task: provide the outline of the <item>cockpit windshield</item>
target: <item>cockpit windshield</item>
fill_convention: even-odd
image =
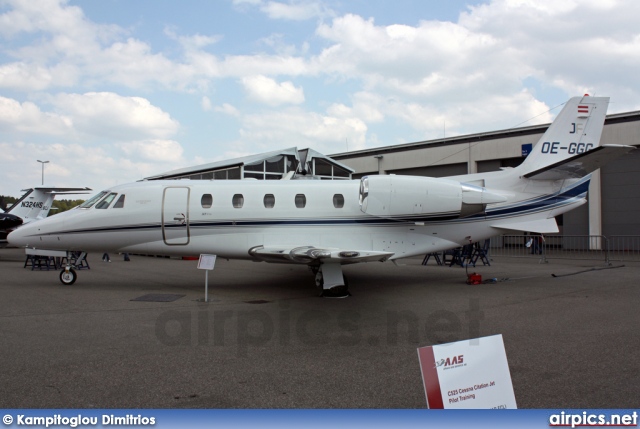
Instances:
[[[98,203],[95,206],[96,209],[107,209],[117,194],[118,193],[110,193],[110,194]]]
[[[103,191],[98,194],[88,200],[87,200],[78,207],[80,208],[84,208],[86,209],[91,207],[104,197],[105,195],[109,193],[109,191]]]

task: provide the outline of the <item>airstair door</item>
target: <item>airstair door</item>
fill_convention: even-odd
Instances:
[[[190,188],[186,187],[171,186],[164,189],[162,205],[162,229],[163,239],[166,245],[175,246],[189,244],[190,238],[189,213],[189,208]]]

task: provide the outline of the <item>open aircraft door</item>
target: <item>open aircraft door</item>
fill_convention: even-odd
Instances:
[[[190,238],[189,211],[190,188],[174,186],[176,187],[166,187],[163,192],[162,209],[162,233],[165,244],[170,245],[185,245],[189,244]]]

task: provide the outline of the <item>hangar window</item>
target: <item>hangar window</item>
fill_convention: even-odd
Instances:
[[[275,205],[275,196],[272,194],[266,194],[263,200],[265,208],[273,208]]]
[[[124,206],[125,198],[125,194],[122,194],[118,199],[114,205],[113,208],[123,208]]]
[[[210,194],[203,194],[201,200],[201,204],[202,208],[211,208],[213,200],[212,195]]]
[[[304,208],[306,205],[306,196],[303,194],[297,194],[295,197],[295,204],[297,208]]]
[[[96,204],[95,208],[98,209],[107,209],[117,194],[118,193],[110,193],[110,194],[97,204]]]
[[[344,198],[342,194],[334,194],[333,199],[333,204],[335,208],[343,208],[344,204]]]
[[[244,198],[242,194],[235,194],[232,199],[232,203],[234,208],[242,208],[244,203]]]

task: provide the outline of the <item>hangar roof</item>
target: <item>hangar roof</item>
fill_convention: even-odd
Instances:
[[[294,172],[298,179],[309,175],[318,176],[323,179],[349,179],[354,170],[347,166],[335,161],[329,157],[311,149],[303,149],[299,150],[295,147],[253,155],[177,169],[142,179],[145,180],[180,179],[201,179],[199,180],[254,178],[267,180],[272,179],[279,179],[289,172]]]

